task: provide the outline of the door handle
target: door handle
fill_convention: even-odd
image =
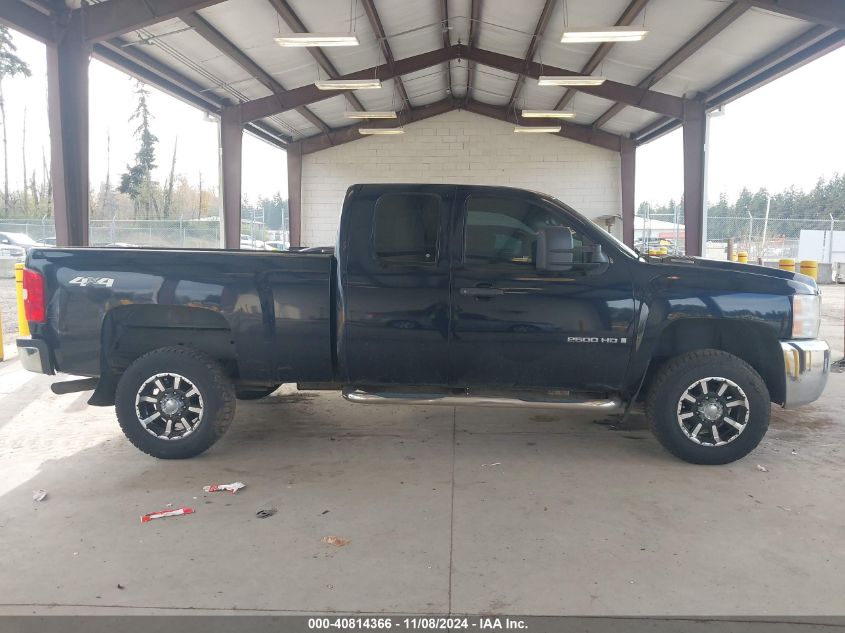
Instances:
[[[490,298],[504,294],[503,290],[497,288],[487,287],[465,287],[460,289],[460,294],[464,296],[480,298]]]

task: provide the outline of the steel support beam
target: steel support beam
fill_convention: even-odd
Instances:
[[[290,6],[286,0],[268,0],[270,4],[288,26],[294,32],[308,32],[309,30]],[[306,49],[311,55],[323,71],[331,78],[337,78],[339,74],[335,67],[324,52],[321,47],[307,47]],[[350,104],[357,110],[362,111],[366,109],[353,93],[347,93],[346,97]]]
[[[599,45],[596,50],[585,65],[581,70],[581,74],[585,75],[589,75],[594,72],[609,53],[614,45],[612,42],[604,42]],[[636,17],[642,12],[649,0],[632,0],[615,23],[616,26],[627,26],[631,25]],[[554,108],[558,110],[564,109],[571,101],[574,97],[577,91],[568,88]]]
[[[223,225],[223,247],[229,249],[240,249],[242,183],[242,152],[243,126],[238,106],[223,109],[220,122],[221,168],[221,176],[223,211],[222,215]]]
[[[89,191],[88,153],[89,133],[88,67],[91,49],[84,39],[82,11],[62,11],[56,41],[47,45],[48,113],[50,133],[54,217],[58,246],[86,246],[89,242]]]
[[[687,105],[683,121],[683,153],[684,189],[685,255],[702,255],[704,217],[706,148],[708,119],[704,104],[691,102]]]
[[[684,98],[649,90],[644,88],[607,80],[602,85],[578,87],[578,90],[602,98],[622,102],[626,104],[677,118],[683,117]],[[578,72],[532,61],[527,63],[522,59],[486,50],[470,48],[465,51],[466,59],[488,66],[516,74],[522,73],[528,77],[536,79],[542,75],[578,75]]]
[[[53,22],[51,17],[25,4],[20,0],[3,0],[0,4],[0,23],[23,33],[43,43],[51,43],[54,39]]]
[[[531,41],[526,51],[525,58],[526,63],[532,61],[550,19],[557,0],[546,0],[542,9],[533,33]],[[524,82],[525,77],[521,72],[517,77],[511,96],[508,103],[508,110],[515,108],[515,103],[518,97]]]
[[[667,58],[664,62],[637,85],[640,88],[648,89],[665,77],[681,64],[689,58],[740,17],[748,10],[748,6],[743,4],[731,4],[689,40]],[[594,121],[593,126],[598,128],[604,126],[617,114],[625,108],[626,104],[616,103]]]
[[[181,17],[190,12],[195,11],[223,2],[225,0],[110,0],[98,4],[88,5],[83,8],[85,15],[85,34],[89,42],[101,41],[163,21],[177,17]]]
[[[183,21],[219,51],[238,65],[251,76],[261,83],[274,94],[285,92],[284,88],[271,76],[239,48],[230,41],[212,25],[197,13],[190,13],[181,17]],[[329,131],[329,127],[318,117],[305,107],[300,106],[294,109],[316,127],[324,133]]]
[[[838,29],[845,29],[845,3],[841,0],[737,0],[743,3],[762,9]]]
[[[623,234],[623,242],[630,247],[634,247],[635,227],[635,217],[636,213],[635,204],[636,153],[636,143],[631,139],[623,138],[621,145],[621,165],[620,169],[621,181],[621,191]]]
[[[248,102],[242,104],[244,121],[260,119],[305,105],[331,98],[349,91],[335,90],[319,90],[312,83]],[[386,64],[343,75],[338,79],[371,79],[375,77],[384,81],[393,77],[425,69],[458,57],[462,47],[455,45],[447,49],[439,49],[396,61],[392,68]]]
[[[387,64],[392,66],[396,63],[380,18],[374,4],[374,0],[361,0],[371,26],[377,37],[383,55]],[[394,79],[396,85],[403,103],[409,108],[413,107],[407,93],[403,82],[401,76],[397,75]]]
[[[289,217],[289,237],[291,246],[302,246],[301,240],[302,198],[302,150],[299,144],[294,143],[287,150],[288,203]]]

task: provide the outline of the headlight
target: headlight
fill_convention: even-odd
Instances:
[[[820,324],[820,303],[821,299],[819,295],[799,294],[793,295],[793,307],[792,338],[797,339],[812,339],[818,336]]]

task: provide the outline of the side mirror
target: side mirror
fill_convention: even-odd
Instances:
[[[556,272],[563,271],[571,271],[573,267],[573,238],[571,230],[567,227],[551,226],[540,229],[538,234],[536,264],[536,270]]]

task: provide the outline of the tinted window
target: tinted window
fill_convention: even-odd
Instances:
[[[377,200],[375,211],[373,238],[374,250],[377,257],[385,261],[418,264],[423,263],[434,263],[437,257],[438,237],[440,222],[440,197],[429,194],[386,194]]]
[[[513,198],[472,195],[467,198],[466,209],[464,262],[469,263],[508,263],[534,266],[538,231],[544,227],[564,225],[562,218],[549,209],[529,201]],[[589,249],[593,244],[579,232],[573,229],[573,261],[578,264],[590,260]]]

